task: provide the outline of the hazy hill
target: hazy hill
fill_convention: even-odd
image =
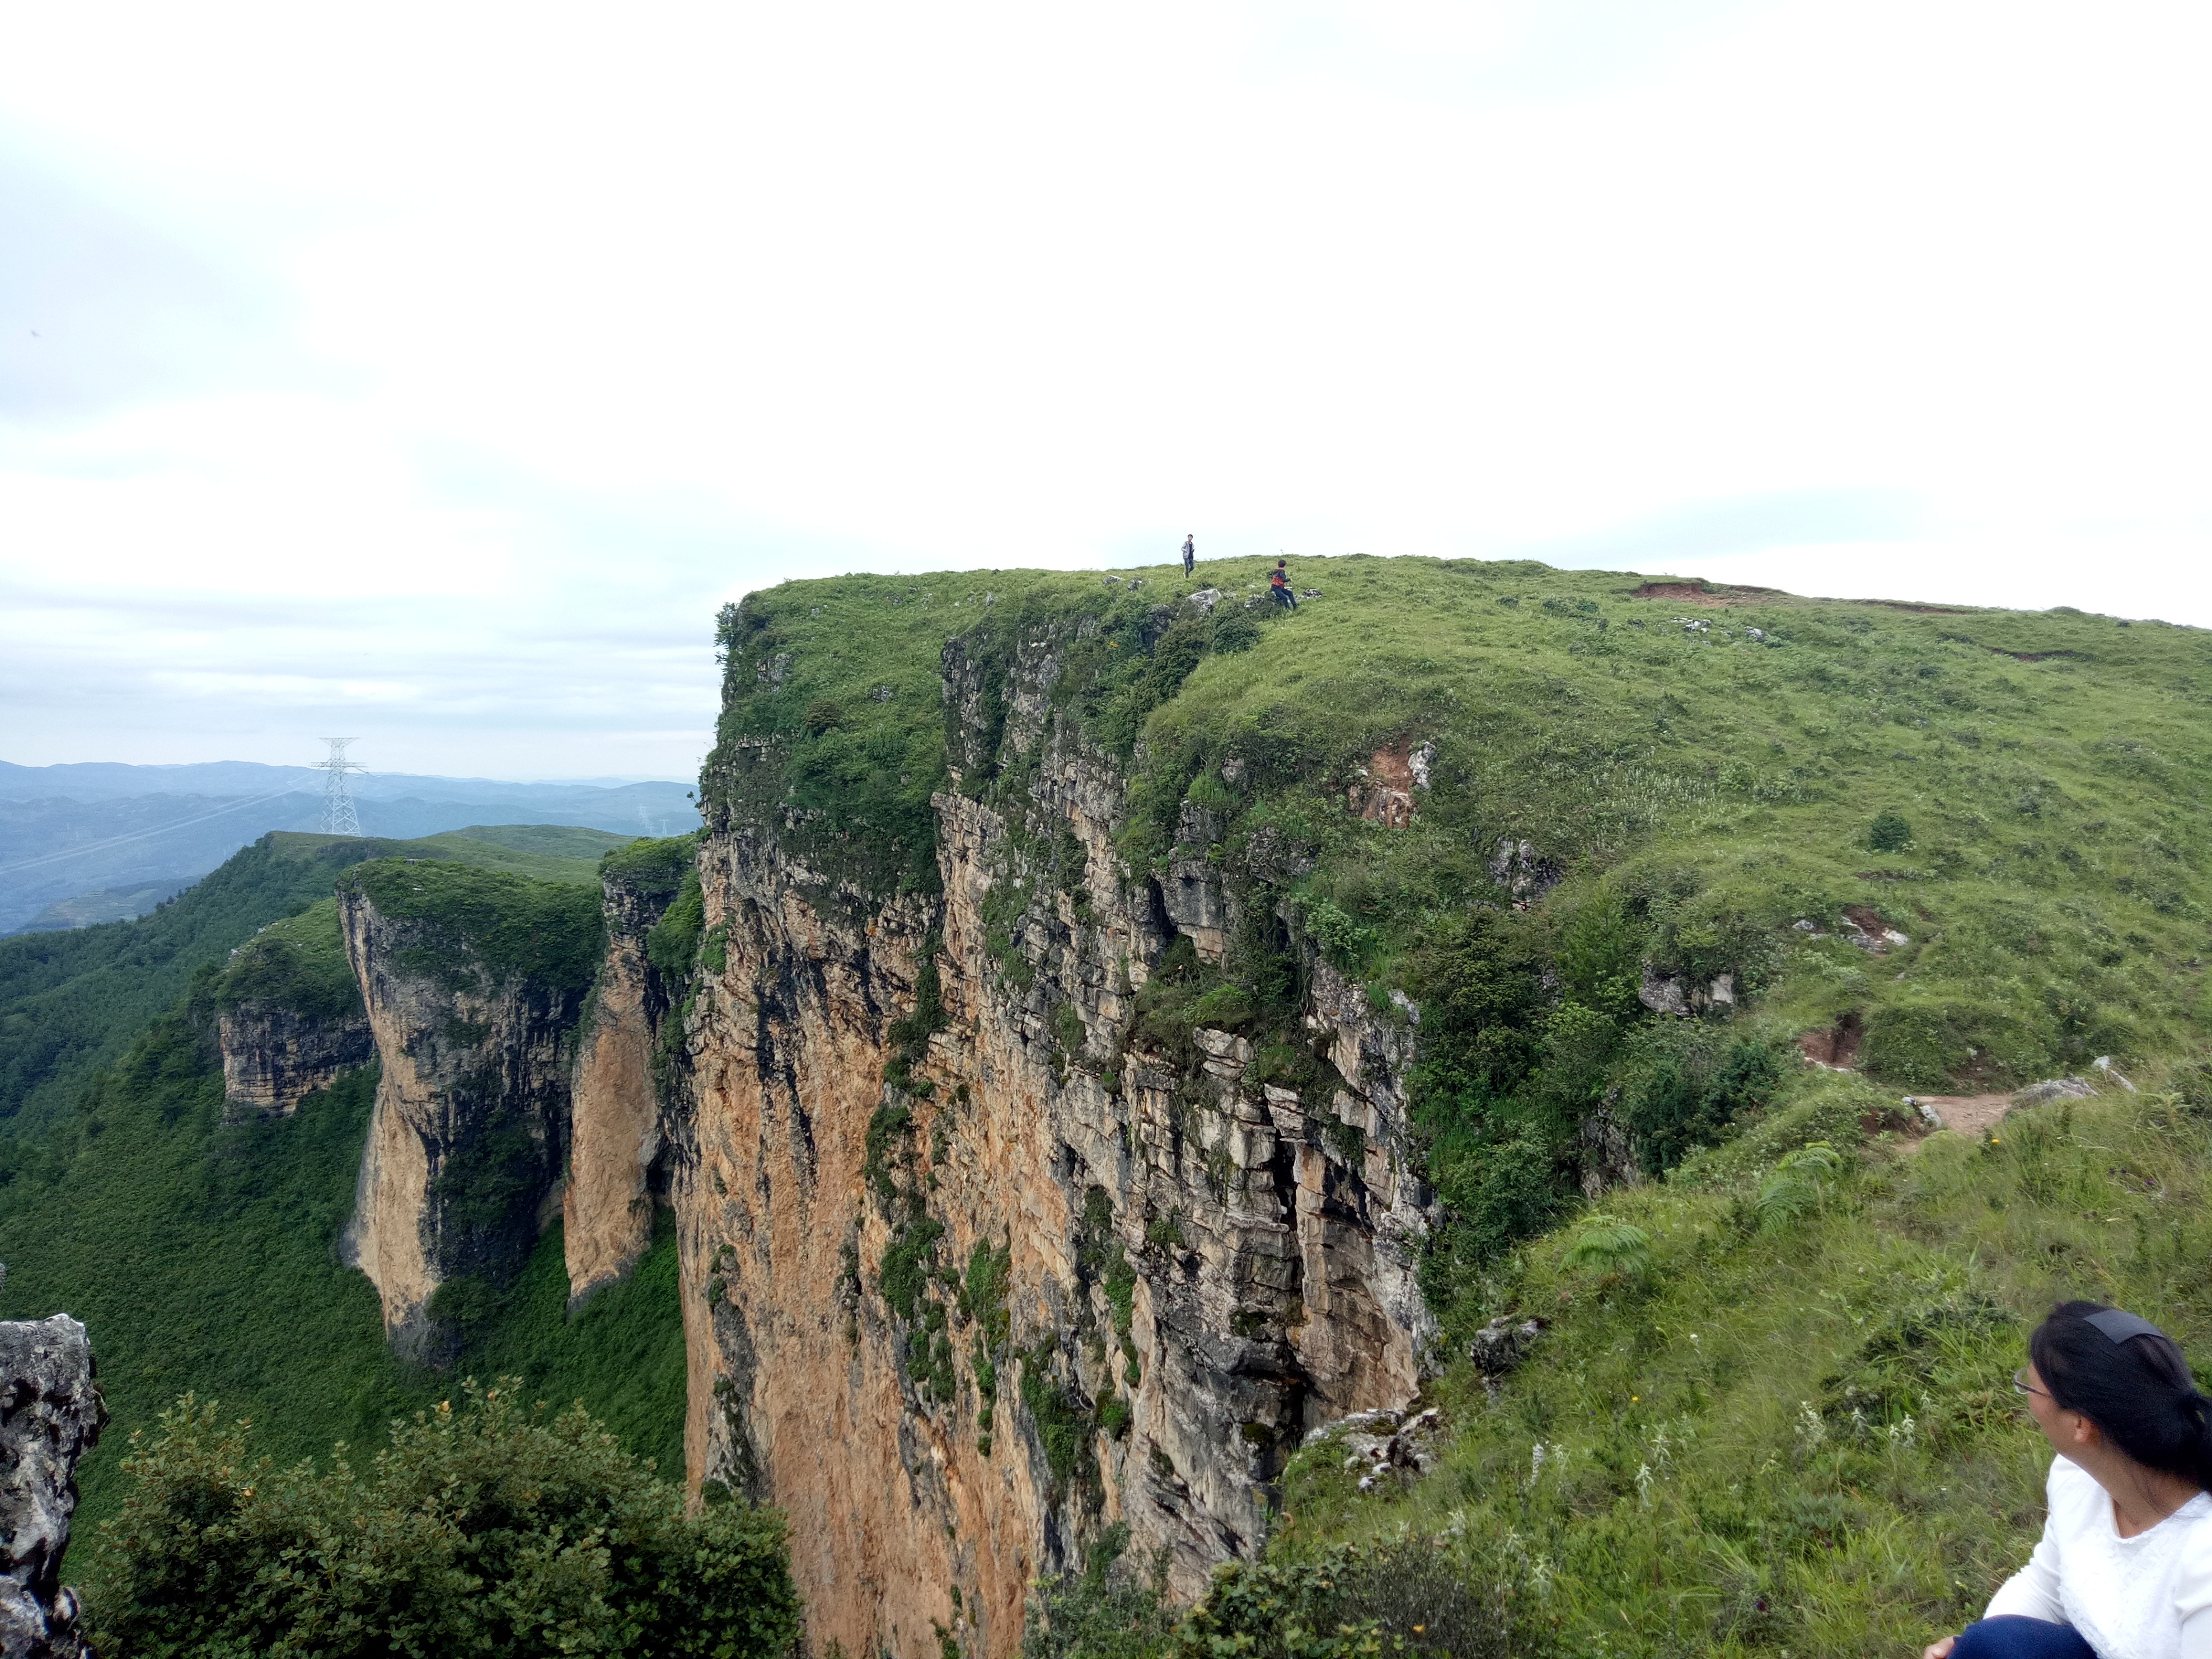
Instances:
[[[270,830],[313,830],[322,823],[321,778],[310,769],[227,762],[167,768],[94,763],[29,768],[0,763],[0,934],[24,927],[52,907],[38,926],[77,925],[70,917],[119,909],[121,902],[97,896],[187,882]],[[673,782],[518,784],[490,781],[378,775],[355,780],[354,791],[364,834],[407,839],[491,821],[572,823],[633,835],[661,836],[684,832],[696,822],[686,785]]]

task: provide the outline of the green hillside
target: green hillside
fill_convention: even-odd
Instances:
[[[215,1023],[218,1008],[248,999],[341,1018],[360,1006],[338,932],[334,884],[362,880],[393,906],[447,922],[456,941],[493,959],[514,955],[580,989],[598,945],[598,860],[633,838],[564,827],[507,826],[398,842],[281,833],[264,837],[161,910],[134,923],[0,942],[0,1063],[20,1109],[0,1147],[0,1249],[8,1317],[72,1312],[93,1331],[113,1428],[81,1473],[88,1522],[113,1511],[127,1437],[187,1389],[256,1423],[258,1443],[282,1462],[327,1452],[333,1440],[373,1443],[390,1417],[450,1395],[459,1375],[518,1375],[552,1400],[583,1399],[629,1449],[680,1469],[684,1367],[672,1234],[665,1229],[633,1277],[568,1319],[560,1225],[542,1236],[518,1280],[480,1308],[452,1371],[422,1372],[390,1358],[374,1287],[337,1260],[337,1240],[349,1216],[376,1077],[374,1066],[348,1074],[285,1120],[224,1126]]]

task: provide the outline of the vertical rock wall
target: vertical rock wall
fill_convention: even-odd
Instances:
[[[580,1014],[581,998],[520,971],[495,971],[472,959],[447,931],[427,921],[386,917],[360,888],[340,888],[339,914],[348,954],[363,993],[381,1072],[361,1171],[355,1216],[343,1241],[344,1257],[377,1285],[388,1335],[403,1352],[420,1355],[433,1335],[427,1304],[439,1285],[464,1273],[505,1278],[526,1257],[562,1174],[569,1111],[569,1071],[564,1041]]]
[[[1138,1030],[1138,995],[1181,932],[1210,959],[1248,918],[1202,844],[1179,848],[1165,884],[1123,867],[1114,845],[1127,803],[1123,779],[1050,708],[1055,640],[1047,629],[1024,641],[997,708],[956,644],[945,664],[957,766],[1005,777],[987,798],[937,797],[942,897],[879,906],[823,879],[780,842],[775,823],[718,822],[701,852],[708,921],[727,939],[722,969],[702,981],[684,1029],[695,1101],[675,1185],[691,1371],[690,1471],[785,1505],[815,1643],[925,1659],[945,1629],[983,1656],[1015,1652],[1028,1580],[1079,1563],[1085,1540],[1119,1518],[1139,1550],[1166,1548],[1176,1588],[1193,1593],[1212,1565],[1261,1542],[1279,1463],[1313,1423],[1413,1395],[1427,1330],[1413,1273],[1428,1198],[1405,1164],[1402,1085],[1412,1011],[1382,1010],[1310,957],[1302,963],[1303,1024],[1323,1063],[1297,1089],[1261,1084],[1250,1042],[1227,1029]]]
[[[568,1170],[563,1196],[563,1239],[572,1305],[627,1274],[651,1243],[653,1218],[653,1169],[663,1143],[654,1060],[660,1025],[668,1012],[666,991],[647,956],[647,935],[666,910],[667,899],[611,871],[602,882],[608,945],[589,1011],[580,1031],[572,1104]]]
[[[335,1018],[265,1003],[248,1002],[219,1012],[218,1036],[224,1079],[224,1118],[227,1122],[293,1115],[304,1097],[331,1086],[342,1072],[368,1062],[375,1053],[374,1036],[367,1017]]]

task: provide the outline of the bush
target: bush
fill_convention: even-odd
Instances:
[[[1869,850],[1886,853],[1901,850],[1911,842],[1912,835],[1909,822],[1897,812],[1883,812],[1873,820],[1868,830],[1866,844]]]
[[[783,1522],[774,1512],[728,1504],[687,1519],[680,1491],[655,1480],[579,1407],[550,1418],[544,1404],[526,1410],[508,1383],[486,1389],[471,1383],[458,1410],[449,1402],[392,1427],[388,1445],[363,1473],[337,1447],[326,1473],[307,1462],[284,1471],[250,1456],[246,1425],[221,1425],[214,1406],[187,1397],[166,1413],[150,1445],[135,1434],[125,1471],[136,1481],[118,1519],[102,1526],[98,1546],[109,1589],[91,1611],[101,1647],[149,1659],[412,1654],[764,1656],[787,1653],[799,1632],[799,1604],[788,1572]]]
[[[1539,1620],[1520,1584],[1496,1575],[1504,1552],[1476,1552],[1434,1540],[1407,1539],[1383,1543],[1334,1547],[1305,1560],[1235,1563],[1218,1570],[1207,1595],[1188,1615],[1172,1647],[1174,1659],[1370,1659],[1381,1656],[1449,1655],[1451,1659],[1530,1659],[1554,1650],[1547,1620]]]
[[[1430,1157],[1431,1170],[1444,1209],[1444,1222],[1435,1233],[1424,1276],[1433,1302],[1442,1304],[1449,1294],[1449,1269],[1480,1268],[1549,1224],[1570,1200],[1548,1151],[1532,1136],[1523,1133],[1499,1143],[1441,1148]]]
[[[1623,1116],[1634,1135],[1639,1164],[1647,1174],[1660,1175],[1697,1150],[1719,1144],[1740,1114],[1768,1102],[1783,1076],[1778,1058],[1773,1048],[1748,1039],[1737,1039],[1721,1051],[1718,1032],[1710,1027],[1684,1024],[1657,1026],[1647,1040],[1652,1056],[1625,1091]]]
[[[1125,1559],[1129,1534],[1127,1523],[1117,1522],[1107,1527],[1088,1551],[1083,1571],[1037,1581],[1025,1605],[1021,1659],[1146,1659],[1159,1653],[1173,1632],[1175,1620],[1168,1607],[1164,1551],[1152,1559],[1141,1575]]]

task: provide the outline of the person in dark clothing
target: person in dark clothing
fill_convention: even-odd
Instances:
[[[1186,575],[1191,574],[1194,566],[1194,542],[1193,535],[1188,534],[1181,550],[1182,564]]]
[[[1272,597],[1280,607],[1295,611],[1298,602],[1287,578],[1286,561],[1279,559],[1277,566],[1270,574],[1269,580]]]

